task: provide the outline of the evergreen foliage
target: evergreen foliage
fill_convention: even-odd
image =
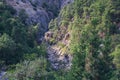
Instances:
[[[73,56],[72,66],[70,70],[66,71],[67,70],[62,70],[54,71],[50,66],[50,65],[46,59],[46,47],[44,43],[40,45],[37,44],[36,39],[37,28],[36,26],[32,26],[32,27],[26,25],[22,19],[22,17],[28,17],[21,13],[22,16],[19,18],[14,16],[15,13],[16,15],[16,11],[5,3],[4,1],[0,1],[0,67],[2,67],[2,65],[11,65],[15,64],[16,70],[14,67],[13,71],[9,70],[9,73],[7,77],[11,80],[119,80],[120,78],[120,24],[120,0],[75,0],[74,3],[70,4],[62,9],[59,15],[59,17],[51,21],[49,25],[49,29],[54,32],[55,32],[53,39],[51,40],[51,44],[56,43],[58,42],[56,40],[59,35],[57,32],[60,30],[63,35],[65,30],[62,30],[62,28],[67,27],[67,31],[71,32],[70,42],[71,40],[71,42],[69,46],[70,50],[69,51]],[[43,4],[44,8],[48,7],[47,4]],[[52,9],[56,11],[56,8]],[[55,15],[57,16],[58,11]],[[19,63],[17,63],[21,61],[23,62]]]

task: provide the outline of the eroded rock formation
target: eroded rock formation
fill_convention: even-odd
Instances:
[[[52,32],[48,31],[48,24],[49,24],[50,20],[56,18],[59,13],[59,12],[62,8],[68,4],[73,2],[75,0],[6,0],[7,4],[11,5],[17,12],[18,13],[14,16],[17,16],[21,17],[22,15],[22,21],[23,19],[26,25],[30,25],[31,27],[31,25],[35,26],[37,25],[39,30],[37,31],[39,31],[37,35],[37,41],[40,42],[45,39],[41,39],[44,37],[44,33],[45,35],[45,36],[46,41],[50,39],[54,33]],[[71,61],[72,59],[71,55],[69,55],[66,53],[63,54],[63,53],[62,49],[57,46],[58,45],[52,46],[53,45],[48,45],[47,51],[48,53],[48,59],[51,63],[52,67],[55,69],[63,69],[61,68],[69,69],[71,65]],[[60,34],[62,35],[57,37],[60,37],[62,41],[61,41],[64,45],[68,45],[69,43],[69,39],[67,39],[71,36],[70,35],[68,32],[64,37],[64,34]],[[46,33],[46,35],[45,32],[47,31],[49,32]],[[59,41],[59,38],[58,39]]]

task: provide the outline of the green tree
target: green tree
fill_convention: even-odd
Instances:
[[[5,61],[6,64],[10,64],[16,62],[15,60],[15,56],[16,54],[15,53],[16,45],[14,41],[13,41],[11,37],[10,38],[7,34],[3,34],[0,38],[0,59],[4,61]]]
[[[116,69],[112,78],[110,79],[113,80],[111,79],[119,80],[120,78],[120,45],[117,45],[115,49],[116,50],[112,52],[111,55],[112,57],[113,55],[113,62],[115,65]]]

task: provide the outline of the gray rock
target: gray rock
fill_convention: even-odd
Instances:
[[[27,25],[37,25],[39,30],[37,31],[39,31],[37,35],[37,39],[39,43],[40,42],[44,39],[42,39],[45,33],[48,29],[48,25],[51,19],[55,18],[56,16],[55,14],[62,8],[68,4],[73,2],[75,0],[6,0],[7,4],[11,5],[15,10],[16,8],[17,14],[15,15],[20,16],[20,12],[21,13],[23,14],[23,12],[20,11],[24,11],[24,14],[25,15],[27,15],[25,19],[26,20],[24,20]],[[47,50],[48,52],[48,59],[51,63],[54,69],[59,69],[66,68],[66,69],[70,67],[71,66],[71,62],[72,58],[71,55],[68,55],[68,57],[65,57],[65,55],[61,55],[61,53],[60,48],[52,48],[50,45],[50,48],[49,46]]]
[[[7,79],[3,79],[3,78],[6,74],[6,72],[4,71],[0,71],[0,80],[9,80]]]
[[[61,55],[59,54],[61,50],[56,46],[49,46],[47,49],[49,56],[48,54],[48,59],[51,63],[52,67],[56,70],[61,69],[66,69],[66,70],[70,69],[70,68],[72,64],[71,61],[72,63],[72,56],[68,54]]]

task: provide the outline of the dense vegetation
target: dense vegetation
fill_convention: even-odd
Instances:
[[[22,18],[17,17],[13,16],[16,14],[16,11],[11,7],[5,4],[5,2],[1,1],[0,2],[0,62],[2,65],[0,66],[1,68],[3,64],[4,65],[12,65],[17,63],[26,59],[29,60],[37,58],[35,57],[45,56],[45,54],[39,54],[42,53],[46,53],[44,44],[38,45],[37,44],[36,38],[37,30],[37,26],[28,26],[21,20]],[[40,50],[41,49],[43,50]]]
[[[61,10],[60,15],[59,13],[60,22],[57,21],[57,18],[51,21],[49,26],[50,30],[56,32],[59,30],[58,28],[67,26],[67,31],[71,32],[69,51],[67,51],[73,55],[72,67],[69,71],[61,70],[55,71],[51,68],[49,63],[46,58],[46,47],[44,43],[38,44],[37,45],[36,38],[37,30],[37,26],[29,26],[25,24],[21,17],[15,17],[16,11],[11,7],[7,5],[6,5],[4,1],[0,0],[0,68],[7,66],[8,72],[8,73],[7,77],[11,80],[119,80],[120,78],[120,24],[120,0],[75,0],[73,4],[70,4]],[[57,43],[56,38],[60,34],[55,34],[51,44],[56,43]]]
[[[70,39],[71,41],[69,48],[70,48],[70,51],[67,51],[73,54],[73,64],[71,69],[65,77],[65,80],[118,80],[120,79],[119,68],[119,59],[118,59],[120,54],[119,49],[119,43],[120,45],[119,39],[120,33],[119,29],[120,25],[120,10],[119,12],[120,6],[120,1],[118,0],[103,0],[105,1],[99,0],[75,0],[74,4],[72,4],[66,7],[61,11],[60,16],[61,22],[59,23],[56,22],[57,19],[51,22],[55,23],[53,28],[53,23],[50,27],[52,31],[57,32],[56,28],[57,26],[55,25],[59,25],[59,28],[68,26],[68,30],[67,31],[72,35]],[[53,38],[55,39],[54,41],[57,39]],[[60,35],[55,35],[58,36]]]

